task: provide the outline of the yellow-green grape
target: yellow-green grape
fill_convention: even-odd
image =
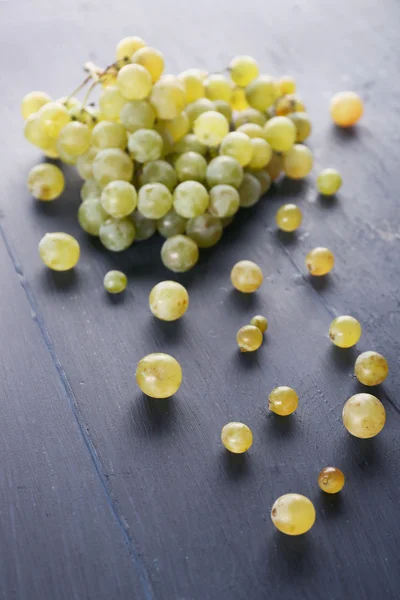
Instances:
[[[230,274],[232,285],[238,290],[244,293],[253,293],[261,286],[263,279],[262,269],[254,262],[247,260],[242,260],[235,264]]]
[[[80,255],[80,248],[79,244],[75,238],[67,233],[59,232],[48,233],[43,236],[39,243],[39,253],[42,260],[46,266],[55,271],[64,271],[72,269],[78,262]]]
[[[185,97],[186,105],[196,100],[205,96],[205,92],[204,87],[203,80],[198,74],[191,71],[186,71],[181,73],[178,77],[183,84],[185,92]]]
[[[161,258],[164,266],[174,272],[186,272],[195,266],[199,257],[199,252],[197,244],[192,239],[185,235],[178,234],[170,237],[164,241],[161,251]]]
[[[209,195],[205,187],[201,183],[194,181],[184,181],[176,187],[173,193],[173,205],[176,212],[183,217],[188,218],[196,217],[202,215],[207,210],[209,203]]]
[[[236,131],[239,133],[242,133],[246,135],[251,139],[258,138],[262,139],[266,141],[266,134],[264,129],[260,125],[253,123],[246,123],[239,126]]]
[[[189,219],[187,223],[186,230],[187,236],[194,240],[199,248],[209,248],[217,244],[220,239],[221,239],[223,231],[223,227],[219,218],[208,213],[203,214],[203,215]]]
[[[209,205],[208,210],[213,215],[220,218],[225,218],[233,216],[238,211],[240,204],[240,199],[239,192],[233,187],[229,185],[221,184],[211,188],[209,192]]]
[[[252,138],[250,140],[252,148],[252,156],[250,161],[248,164],[249,168],[256,170],[264,168],[268,163],[272,156],[272,149],[269,143],[263,139],[259,138]]]
[[[290,76],[284,76],[279,79],[277,83],[279,91],[281,95],[294,94],[296,90],[296,84],[294,78]]]
[[[103,281],[104,287],[108,293],[115,294],[123,292],[127,286],[127,276],[123,272],[116,270],[112,270],[107,272],[105,276]]]
[[[154,110],[150,103],[146,100],[135,100],[130,102],[126,102],[122,108],[120,114],[120,120],[122,124],[128,132],[132,133],[140,129],[151,129],[154,125],[156,115]]]
[[[134,225],[135,229],[135,242],[145,241],[154,235],[156,231],[156,221],[153,219],[149,219],[145,217],[137,210],[136,210],[128,216],[132,221]]]
[[[152,89],[152,80],[150,75],[146,68],[145,68],[139,64],[128,64],[121,68],[118,73],[116,83],[121,95],[128,100],[141,100],[148,97]]]
[[[264,127],[266,134],[266,138],[274,151],[281,152],[288,152],[294,144],[296,140],[296,128],[293,122],[289,118],[282,116],[276,116],[267,121]]]
[[[360,323],[353,317],[345,315],[344,316],[340,316],[333,320],[329,329],[329,336],[335,345],[341,348],[349,348],[357,344],[361,336],[362,330]]]
[[[255,177],[259,182],[261,186],[261,195],[265,194],[270,188],[271,186],[271,178],[269,174],[266,170],[260,169],[262,170],[247,170],[246,168],[246,172]]]
[[[361,117],[363,113],[363,102],[356,92],[346,91],[337,94],[332,98],[330,106],[330,112],[332,119],[336,125],[343,127],[349,127],[355,124]]]
[[[24,129],[24,134],[27,140],[32,144],[36,146],[45,151],[49,148],[54,147],[54,139],[49,136],[45,131],[43,126],[36,112],[27,118],[25,122]]]
[[[146,356],[139,361],[136,371],[136,380],[139,387],[143,393],[150,397],[159,399],[164,398],[168,398],[177,392],[182,382],[182,370],[177,360],[168,354],[162,353],[153,353]]]
[[[104,210],[111,216],[117,219],[125,217],[132,213],[135,209],[137,205],[137,193],[133,185],[129,182],[116,180],[111,182],[104,187],[101,194],[101,204]]]
[[[48,163],[44,163],[34,166],[29,173],[27,182],[28,188],[33,197],[39,200],[46,201],[51,201],[58,197],[63,192],[65,184],[64,176],[61,170],[56,166]]]
[[[243,125],[248,124],[253,124],[262,127],[266,124],[267,119],[264,113],[260,111],[250,107],[244,110],[243,110],[236,115],[234,119],[234,125],[236,130]]]
[[[328,249],[324,247],[317,247],[312,250],[307,254],[305,262],[308,270],[311,275],[316,276],[321,276],[325,275],[331,271],[334,265],[335,260],[332,252]]]
[[[292,179],[300,179],[306,177],[312,169],[313,163],[313,156],[309,148],[301,144],[295,144],[283,158],[283,168],[286,175]]]
[[[196,120],[193,126],[193,130],[197,138],[203,143],[210,147],[214,147],[218,146],[229,131],[229,124],[226,118],[222,114],[215,111],[209,111],[201,114]]]
[[[71,156],[76,157],[86,152],[90,146],[91,142],[91,132],[88,126],[82,123],[75,121],[71,121],[61,131],[58,138],[57,147],[63,152]]]
[[[320,193],[324,195],[333,195],[339,190],[342,185],[342,178],[339,172],[335,169],[327,168],[320,173],[317,178],[317,188]]]
[[[140,188],[138,196],[138,211],[144,216],[149,219],[160,219],[171,209],[173,200],[172,194],[166,186],[160,183],[149,183]]]
[[[95,198],[96,199],[100,199],[101,193],[101,188],[99,184],[93,179],[89,179],[84,182],[81,188],[80,195],[82,201]]]
[[[166,186],[171,191],[177,186],[177,176],[175,170],[168,162],[162,160],[150,161],[144,165],[139,177],[140,186],[150,183],[160,183]]]
[[[206,178],[208,186],[211,187],[222,184],[233,186],[235,188],[239,188],[243,179],[243,168],[237,160],[229,156],[217,156],[208,165],[206,173]]]
[[[201,98],[189,104],[185,107],[185,111],[188,117],[190,127],[192,128],[194,123],[201,114],[211,111],[215,111],[215,104],[210,100],[206,98]]]
[[[280,386],[271,391],[269,397],[268,406],[271,411],[281,416],[287,416],[293,413],[297,409],[298,405],[298,396],[295,390],[289,387],[285,386]]]
[[[182,139],[189,131],[189,120],[185,110],[175,118],[167,121],[160,122],[164,127],[171,140],[171,142],[175,143]]]
[[[91,146],[85,153],[81,155],[77,158],[76,163],[77,169],[80,175],[84,179],[93,179],[93,163],[96,156],[99,150],[95,147]]]
[[[265,75],[261,75],[250,83],[246,88],[246,99],[250,106],[260,111],[264,111],[274,104],[277,97],[277,93],[276,82],[269,76]]]
[[[182,317],[188,309],[189,303],[189,296],[187,291],[184,286],[174,281],[163,281],[154,286],[151,291],[149,297],[149,303],[150,309],[153,315],[161,320],[168,321],[174,321]]]
[[[236,131],[227,134],[223,139],[220,146],[220,154],[223,155],[229,156],[235,159],[243,166],[248,165],[252,158],[253,154],[253,147],[250,138],[245,134]]]
[[[230,104],[234,111],[243,111],[246,109],[250,108],[248,103],[246,99],[246,94],[244,89],[238,86],[236,86],[232,91],[232,95]]]
[[[293,123],[296,129],[296,141],[297,143],[305,141],[311,133],[312,129],[311,119],[306,112],[296,112],[292,113],[288,113],[287,116]]]
[[[177,77],[170,75],[166,75],[154,84],[150,97],[150,102],[156,113],[157,118],[160,119],[167,120],[174,119],[180,115],[186,104],[184,87],[182,83]]]
[[[150,161],[155,161],[161,157],[163,150],[163,140],[159,133],[153,130],[147,129],[140,129],[129,135],[128,142],[128,149],[131,157],[136,161],[142,163],[146,163]]]
[[[302,495],[294,493],[289,493],[278,498],[273,505],[271,512],[271,518],[273,523],[278,530],[284,534],[294,536],[303,534],[310,530],[315,523],[316,513],[314,506],[308,498]]]
[[[265,316],[260,315],[256,315],[251,319],[250,324],[251,325],[256,327],[262,332],[260,333],[264,333],[267,331],[268,327],[268,321]]]
[[[238,330],[236,338],[239,348],[241,352],[251,352],[255,351],[262,345],[263,337],[262,333],[259,328],[253,325],[245,325]]]
[[[389,370],[387,360],[380,354],[374,351],[367,351],[358,356],[355,363],[354,372],[359,382],[367,386],[375,386],[381,384],[387,377]]]
[[[246,208],[254,206],[260,199],[262,194],[261,185],[257,178],[249,173],[244,173],[243,179],[241,184],[238,189],[240,200],[240,206]]]
[[[223,115],[227,120],[230,123],[232,119],[232,108],[230,104],[224,100],[214,100],[215,110]]]
[[[349,433],[358,438],[371,438],[379,434],[385,425],[386,417],[386,412],[384,407],[380,400],[371,394],[363,393],[359,393],[349,398],[345,404],[342,412],[343,424]]]
[[[179,154],[189,152],[196,152],[204,156],[207,152],[207,146],[201,143],[193,133],[187,134],[173,146],[173,152]]]
[[[283,231],[288,232],[292,232],[299,228],[302,222],[302,213],[300,208],[294,204],[285,204],[277,211],[276,216],[276,222],[279,228]]]
[[[231,78],[234,83],[242,88],[247,86],[255,79],[259,76],[259,69],[258,64],[256,60],[250,56],[245,55],[241,55],[234,58],[231,62],[229,68]]]
[[[37,114],[43,126],[44,131],[52,138],[57,138],[60,132],[63,128],[66,125],[72,120],[67,109],[63,104],[56,102],[46,102],[40,109]]]
[[[162,54],[157,50],[151,47],[146,46],[137,50],[131,57],[132,63],[140,65],[144,67],[148,71],[151,76],[153,83],[158,81],[163,73],[164,67],[164,59]]]
[[[339,492],[343,489],[345,482],[345,477],[342,471],[335,467],[326,467],[319,472],[318,480],[318,484],[321,490],[329,494],[335,494]]]
[[[138,50],[146,46],[144,40],[137,36],[129,36],[120,40],[116,48],[116,60],[120,61],[124,59],[130,59],[133,54]]]
[[[275,106],[275,111],[277,116],[285,116],[290,113],[297,112],[305,112],[306,110],[305,106],[301,100],[297,95],[293,94],[289,94],[277,99]]]
[[[271,159],[267,165],[265,169],[269,175],[272,181],[276,181],[282,173],[283,167],[283,156],[277,153],[273,153]]]
[[[21,106],[21,112],[24,119],[26,119],[30,116],[38,112],[41,107],[47,103],[51,102],[51,98],[47,93],[39,91],[32,91],[25,95],[22,101]]]
[[[241,454],[247,451],[252,446],[253,440],[252,432],[248,426],[240,422],[230,422],[223,427],[221,433],[221,441],[225,448],[229,451],[236,454]]]
[[[99,100],[99,106],[103,115],[106,119],[115,120],[119,118],[123,108],[127,102],[125,98],[122,95],[118,87],[114,85],[106,88],[102,90]],[[120,121],[124,124],[122,120]]]
[[[135,238],[135,229],[132,221],[128,218],[118,219],[110,218],[100,226],[99,235],[102,244],[109,250],[115,252],[119,252],[124,250],[131,246]]]
[[[127,147],[127,136],[125,128],[122,124],[111,121],[101,121],[92,129],[92,144],[99,150],[110,148],[119,148],[123,150]]]
[[[79,207],[78,212],[78,221],[82,229],[89,234],[95,236],[99,236],[100,228],[109,218],[109,216],[102,206],[98,198],[90,198],[83,201]]]
[[[131,158],[119,148],[109,148],[99,152],[95,158],[92,169],[94,179],[103,187],[112,181],[117,180],[131,181],[133,176],[134,168]]]
[[[179,156],[175,162],[175,168],[178,179],[181,182],[191,180],[201,182],[205,181],[207,167],[207,163],[204,157],[197,153],[193,152],[187,152]]]
[[[176,213],[174,209],[171,209],[166,215],[157,221],[157,230],[160,235],[167,238],[180,234],[184,234],[186,230],[187,219]]]
[[[203,81],[204,85],[206,97],[211,100],[223,100],[229,103],[231,99],[232,95],[232,87],[231,83],[224,75],[218,74],[211,74]]]

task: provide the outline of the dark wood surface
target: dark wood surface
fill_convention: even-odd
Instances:
[[[398,28],[400,9],[395,0],[324,3],[316,0],[229,3],[219,0],[173,4],[159,1],[117,3],[38,0],[32,3],[1,2],[2,119],[0,289],[2,355],[0,363],[0,540],[0,596],[2,600],[285,600],[394,599],[399,597],[400,544],[399,449],[400,226]],[[301,183],[284,181],[252,210],[242,213],[217,247],[203,254],[198,268],[178,278],[190,291],[190,310],[181,322],[166,324],[153,320],[146,303],[152,285],[172,275],[159,262],[160,239],[155,238],[117,256],[103,251],[80,231],[75,217],[79,201],[79,181],[71,169],[64,197],[48,206],[33,202],[26,189],[26,175],[40,155],[23,140],[19,102],[30,89],[45,89],[55,98],[72,90],[81,78],[80,65],[88,58],[108,65],[118,39],[133,32],[165,52],[168,72],[200,65],[213,71],[223,68],[235,53],[256,55],[265,73],[294,75],[315,124],[310,144],[315,153],[315,170],[334,165],[342,172],[345,184],[335,200],[318,199],[313,176]],[[374,391],[387,409],[387,425],[376,439],[364,441],[350,437],[341,424],[341,409],[347,397],[363,389],[352,377],[352,366],[359,350],[381,350],[392,368],[387,382]],[[181,362],[185,378],[177,396],[167,401],[151,401],[138,392],[134,378],[137,361],[151,351],[168,351]],[[274,499],[290,491],[306,494],[317,505],[317,523],[308,535],[291,539],[276,532],[268,516]],[[36,249],[43,232],[63,230],[79,237],[83,258],[73,273],[57,275],[43,268]],[[328,102],[334,92],[347,88],[359,91],[365,100],[365,117],[353,132],[336,131],[329,121]],[[228,275],[233,264],[246,257],[262,265],[266,281],[258,293],[245,298],[232,290]],[[236,330],[256,313],[266,314],[271,325],[262,348],[254,355],[238,355],[235,340]],[[333,347],[326,333],[333,317],[351,313],[362,322],[363,335],[356,349],[341,351]],[[242,420],[253,429],[255,442],[248,454],[239,458],[225,453],[219,439],[221,427],[229,420]],[[299,390],[300,406],[293,418],[278,419],[266,413],[267,395],[274,386],[287,384]],[[337,265],[329,277],[314,282],[304,274],[304,255],[317,244],[333,249]],[[298,202],[304,212],[304,224],[296,236],[277,235],[273,218],[278,207],[287,200]],[[348,477],[346,487],[338,497],[323,496],[316,484],[318,472],[325,465],[338,465]],[[126,271],[131,282],[124,298],[111,299],[102,291],[103,274],[114,265]]]

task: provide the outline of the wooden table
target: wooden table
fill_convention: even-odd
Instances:
[[[0,598],[6,600],[323,600],[399,598],[400,575],[399,436],[400,234],[398,1],[363,0],[324,2],[319,0],[226,2],[222,0],[178,3],[125,1],[1,2],[2,88],[1,262],[0,461]],[[146,304],[151,286],[172,276],[159,262],[160,238],[139,244],[121,256],[107,253],[80,231],[76,221],[80,182],[68,168],[68,188],[61,199],[47,205],[33,201],[26,188],[27,172],[41,157],[23,138],[19,106],[22,96],[32,89],[46,89],[54,98],[70,92],[81,79],[81,64],[88,59],[107,65],[113,58],[115,42],[125,35],[138,34],[166,53],[168,73],[196,66],[218,72],[238,53],[248,53],[258,58],[265,73],[294,75],[315,124],[310,144],[315,153],[315,173],[304,183],[284,181],[255,207],[242,213],[217,247],[204,253],[196,270],[175,278],[188,286],[191,308],[180,322],[167,324],[153,320]],[[351,437],[342,426],[341,411],[346,398],[363,389],[351,375],[356,354],[369,348],[382,352],[391,364],[390,378],[375,392],[385,405],[388,424],[376,439],[362,441]],[[149,401],[137,389],[134,372],[139,358],[152,351],[168,351],[181,362],[185,378],[177,396],[168,401]],[[311,497],[319,514],[313,531],[299,538],[287,538],[275,530],[268,515],[275,498],[292,490]],[[75,272],[57,275],[43,268],[36,249],[43,233],[59,230],[78,236],[83,256]],[[353,132],[333,128],[328,115],[329,97],[341,89],[356,89],[365,100],[365,117]],[[259,293],[246,297],[233,291],[228,277],[232,264],[246,257],[261,265],[266,279]],[[270,325],[263,347],[255,355],[239,355],[235,343],[236,330],[256,313],[267,314]],[[361,321],[364,333],[356,349],[338,350],[326,336],[332,318],[341,314],[352,314]],[[255,441],[247,456],[229,456],[220,445],[220,429],[228,420],[241,420],[252,428]],[[300,394],[300,408],[292,418],[278,419],[266,413],[267,395],[274,386],[291,384]],[[305,275],[304,255],[316,245],[326,245],[336,253],[336,267],[329,277],[313,281]],[[304,210],[304,224],[296,236],[277,234],[273,218],[278,206],[292,200]],[[345,183],[336,199],[318,199],[314,182],[316,172],[329,165],[340,169]],[[344,491],[337,497],[322,495],[317,485],[318,471],[329,464],[340,467],[348,477]],[[102,287],[103,275],[115,266],[129,274],[129,289],[123,298],[108,298]]]

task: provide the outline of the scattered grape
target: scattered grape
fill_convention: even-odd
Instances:
[[[29,173],[27,185],[33,197],[43,201],[50,201],[60,196],[64,189],[65,182],[63,172],[56,166],[48,163],[45,163],[34,166]]]
[[[161,251],[161,258],[164,265],[173,272],[185,272],[194,267],[198,260],[199,256],[199,252],[197,244],[192,239],[187,236],[178,234],[170,237],[163,244]]]
[[[282,496],[275,501],[271,511],[271,518],[273,523],[278,530],[285,534],[294,536],[303,534],[310,530],[315,523],[316,515],[315,509],[311,501],[306,497],[302,495],[294,493],[290,493]]]
[[[246,325],[241,327],[237,333],[237,337],[236,337],[239,348],[241,352],[251,352],[255,351],[262,345],[263,337],[262,333],[259,328],[253,325]]]
[[[229,131],[229,124],[226,118],[221,114],[215,111],[208,111],[201,114],[194,123],[193,130],[199,141],[208,146],[213,147],[218,146]]]
[[[257,290],[263,282],[263,275],[259,266],[253,262],[248,260],[242,260],[235,264],[230,275],[232,284],[236,289],[244,293],[251,293]]]
[[[354,92],[348,91],[337,93],[332,99],[330,106],[330,111],[331,117],[335,124],[341,127],[349,127],[355,124],[360,119],[363,114],[363,103],[359,95]]]
[[[333,320],[330,326],[329,332],[329,336],[335,345],[341,348],[348,348],[354,346],[359,340],[361,336],[362,330],[360,323],[353,317],[345,315],[346,316],[340,316]]]
[[[349,398],[344,406],[342,416],[344,425],[348,432],[357,438],[371,438],[379,434],[385,425],[386,417],[386,412],[382,403],[373,395],[365,393],[359,393]]]
[[[117,270],[112,270],[107,272],[104,278],[104,286],[107,292],[113,294],[117,294],[122,292],[126,289],[127,285],[127,279],[126,275],[122,272]]]
[[[221,437],[222,445],[229,451],[236,454],[241,454],[247,451],[251,446],[253,442],[253,436],[249,427],[243,423],[237,422],[231,422],[222,427]]]
[[[308,270],[311,275],[316,276],[321,276],[325,275],[331,271],[334,265],[335,260],[333,253],[329,249],[322,247],[317,247],[312,250],[307,254],[305,262]]]
[[[133,223],[129,218],[117,219],[110,218],[100,226],[99,235],[102,244],[109,250],[115,252],[119,252],[124,250],[131,246],[135,238],[135,229]]]
[[[251,319],[250,324],[258,328],[261,332],[261,333],[265,333],[267,331],[268,327],[268,322],[266,318],[264,316],[260,315],[256,315]]]
[[[381,384],[386,379],[389,370],[387,360],[380,354],[373,351],[368,351],[359,355],[357,359],[356,359],[354,371],[359,382],[367,386],[375,386]]]
[[[329,168],[324,170],[317,176],[317,188],[320,193],[324,195],[333,195],[339,190],[342,185],[342,178],[339,172],[334,169]]]
[[[218,243],[218,242],[222,236],[223,230],[222,224],[219,218],[208,213],[189,219],[186,226],[186,234],[193,240],[194,240],[199,248],[208,248],[213,246]]]
[[[78,262],[80,254],[80,246],[76,239],[67,233],[59,232],[48,233],[43,236],[39,243],[39,254],[45,265],[51,269],[57,271],[64,271],[72,269]]]
[[[280,386],[271,391],[269,397],[269,401],[268,406],[270,410],[278,415],[283,416],[287,416],[293,413],[297,409],[298,405],[298,396],[295,390],[289,387],[285,386]]]
[[[209,196],[207,190],[201,183],[194,181],[184,181],[176,187],[173,193],[173,205],[176,212],[183,217],[188,218],[197,217],[201,215],[207,210],[209,202]]]
[[[288,232],[292,232],[299,228],[302,222],[302,213],[299,207],[294,204],[286,204],[279,209],[276,214],[276,222],[279,228],[283,231]]]
[[[136,380],[139,387],[143,393],[153,398],[168,398],[177,392],[182,382],[182,370],[177,360],[168,354],[160,353],[154,353],[146,356],[139,361],[136,371]]]
[[[189,305],[189,296],[184,286],[174,281],[163,281],[154,286],[151,291],[149,297],[149,304],[152,314],[158,318],[165,321],[173,321],[182,317],[186,312]]]
[[[339,492],[343,489],[345,482],[345,477],[342,471],[335,467],[326,467],[322,469],[318,477],[318,484],[321,490],[329,494],[335,494]]]

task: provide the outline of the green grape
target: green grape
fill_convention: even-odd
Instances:
[[[305,260],[306,266],[310,274],[314,276],[321,276],[325,275],[331,271],[334,265],[335,260],[332,252],[328,249],[324,247],[317,247],[310,251],[307,255]]]
[[[296,128],[292,120],[284,116],[277,116],[268,120],[264,127],[266,134],[266,139],[274,151],[281,152],[287,152],[291,149],[295,142],[297,133]]]
[[[192,103],[196,100],[205,96],[205,92],[204,88],[203,79],[196,73],[190,71],[186,71],[181,73],[178,77],[183,84],[185,92],[185,98],[186,104]]]
[[[241,352],[252,352],[257,350],[262,344],[263,336],[259,328],[255,326],[251,325],[246,325],[241,327],[237,333],[237,337],[236,337],[239,348]]]
[[[177,118],[183,110],[185,106],[185,94],[184,87],[180,80],[176,77],[171,75],[166,75],[154,84],[150,97],[150,102],[154,109],[158,119],[168,120]]]
[[[129,64],[124,66],[119,70],[116,81],[117,86],[122,96],[127,100],[141,100],[148,97],[152,89],[152,81],[149,72],[142,66],[138,64]]]
[[[294,204],[285,204],[277,211],[276,216],[276,222],[279,228],[283,231],[288,232],[292,232],[299,228],[301,224],[302,220],[302,213],[299,207]]]
[[[172,192],[177,184],[177,176],[175,170],[168,162],[161,160],[148,162],[144,165],[139,177],[139,184],[142,186],[148,183],[161,183],[167,187]]]
[[[306,497],[302,495],[294,493],[290,493],[282,496],[275,501],[271,511],[271,519],[276,528],[281,532],[287,535],[295,536],[303,534],[310,530],[315,523],[316,515],[315,509],[311,501]]]
[[[160,235],[166,238],[185,233],[186,229],[187,219],[177,214],[174,209],[171,209],[166,215],[157,221],[157,230]]]
[[[274,104],[274,103],[277,98],[277,88],[274,79],[266,75],[261,75],[250,83],[246,88],[246,99],[250,106],[260,111],[264,111]]]
[[[213,215],[220,218],[225,218],[233,216],[238,211],[240,204],[240,199],[239,192],[233,187],[229,185],[221,184],[211,188],[209,192],[209,205],[208,210]]]
[[[93,163],[96,156],[98,152],[98,148],[90,146],[88,150],[77,158],[76,165],[80,176],[84,179],[93,179]]]
[[[237,160],[229,156],[218,156],[209,163],[207,168],[206,177],[207,183],[210,188],[216,185],[223,184],[230,185],[237,188],[241,185],[243,178],[243,168]]]
[[[204,156],[206,155],[207,151],[207,146],[201,143],[193,133],[187,134],[173,146],[174,153],[181,154],[187,152],[195,152]]]
[[[126,275],[122,272],[117,270],[112,270],[107,272],[104,278],[104,286],[107,292],[113,294],[121,293],[126,289],[127,285],[127,279]]]
[[[194,123],[201,114],[211,111],[215,111],[215,104],[210,100],[206,98],[201,98],[191,103],[186,106],[185,111],[188,117],[190,126],[192,128]]]
[[[293,413],[298,407],[298,396],[295,390],[290,387],[286,386],[279,386],[272,391],[269,396],[269,401],[268,406],[271,411],[281,416],[287,416]]]
[[[127,102],[116,85],[112,85],[102,90],[99,100],[99,106],[103,115],[106,119],[113,120],[117,120],[120,116],[124,107]],[[121,119],[121,123],[125,125],[125,123]]]
[[[45,151],[50,148],[54,148],[54,140],[46,133],[37,113],[34,113],[27,118],[25,122],[24,129],[24,134],[27,140],[32,144],[36,146]]]
[[[116,60],[119,61],[130,58],[136,51],[146,46],[146,44],[140,37],[136,36],[129,36],[120,40],[116,48]]]
[[[246,169],[246,172],[255,177],[259,182],[261,186],[261,195],[263,195],[270,189],[271,183],[271,178],[269,174],[266,170],[250,170]]]
[[[232,96],[230,104],[233,110],[236,111],[241,112],[250,108],[247,102],[246,97],[245,89],[238,86],[235,86],[232,91]]]
[[[149,303],[150,309],[153,315],[161,320],[168,321],[174,321],[182,317],[188,309],[189,303],[189,296],[184,286],[174,281],[163,281],[154,286],[151,291],[149,297]]]
[[[296,90],[296,83],[292,76],[284,76],[279,79],[277,83],[280,95],[293,94]]]
[[[292,121],[296,128],[296,141],[297,143],[305,141],[311,133],[312,127],[311,120],[306,112],[294,112],[286,115]]]
[[[71,121],[61,131],[58,138],[57,145],[59,150],[73,157],[77,157],[87,151],[91,144],[91,132],[88,126],[76,121]]]
[[[164,59],[162,54],[157,50],[151,47],[146,46],[141,48],[137,50],[132,54],[131,59],[132,63],[138,64],[144,67],[149,73],[151,77],[153,83],[158,81],[162,74],[164,69]]]
[[[246,123],[239,126],[236,131],[243,134],[247,135],[250,139],[258,138],[262,139],[266,141],[266,133],[263,127],[257,124],[251,123]]]
[[[221,143],[220,150],[220,154],[223,155],[229,156],[235,159],[243,166],[248,165],[252,158],[253,152],[253,148],[251,140],[248,136],[240,132],[231,132],[225,136]]]
[[[339,492],[343,489],[345,482],[345,477],[342,471],[335,467],[326,467],[322,469],[318,477],[318,483],[321,490],[329,494],[334,494]]]
[[[214,147],[218,146],[229,131],[229,124],[226,118],[222,114],[215,111],[207,111],[209,112],[202,113],[196,120],[193,126],[193,130],[198,139],[203,143],[210,147]]]
[[[197,244],[192,239],[187,236],[178,234],[170,237],[164,241],[161,251],[161,259],[165,267],[174,272],[186,272],[195,266],[198,261],[199,256],[199,252]]]
[[[331,168],[327,168],[320,173],[317,178],[317,188],[320,193],[324,195],[333,195],[339,190],[342,185],[342,178],[340,174],[337,170]]]
[[[103,208],[98,198],[90,198],[83,201],[78,210],[78,221],[82,229],[89,234],[95,236],[99,236],[100,228],[109,218],[109,216]]]
[[[230,422],[223,427],[221,433],[221,439],[222,443],[227,450],[235,454],[241,454],[247,451],[252,446],[253,440],[252,432],[248,426],[239,422]]]
[[[286,175],[287,176],[292,179],[300,179],[306,177],[312,169],[313,163],[313,156],[309,148],[301,144],[295,144],[283,158],[283,168]]]
[[[204,157],[194,152],[188,152],[180,155],[175,162],[175,168],[178,179],[180,182],[190,180],[201,182],[205,180],[207,167],[207,163]]]
[[[207,190],[201,183],[194,181],[186,181],[179,184],[175,189],[173,193],[173,205],[176,212],[183,217],[188,218],[196,217],[202,215],[207,209],[209,202],[209,196]]]
[[[136,210],[129,217],[132,221],[135,227],[135,242],[144,241],[148,239],[153,236],[156,230],[156,221],[152,219],[149,219],[143,216],[140,212]]]
[[[124,126],[119,123],[111,121],[101,121],[92,129],[92,144],[99,150],[110,148],[119,148],[123,150],[127,147],[127,134]]]
[[[38,112],[41,107],[47,103],[51,102],[51,98],[47,93],[39,91],[32,91],[25,95],[22,101],[21,106],[21,112],[24,119],[26,119],[30,116]]]
[[[182,370],[178,362],[175,358],[167,354],[161,353],[154,353],[146,356],[139,361],[136,372],[136,380],[139,387],[144,394],[153,398],[168,398],[177,392],[182,382]]]
[[[255,79],[259,76],[259,69],[257,61],[250,56],[245,55],[241,55],[236,57],[231,61],[229,69],[231,78],[235,84],[241,87],[246,87]]]
[[[160,121],[158,125],[163,125],[165,129],[167,134],[172,142],[175,143],[182,139],[189,131],[189,120],[187,115],[185,111],[181,112],[176,118],[166,121]]]
[[[117,219],[110,218],[100,226],[99,236],[102,243],[109,251],[119,252],[124,250],[131,246],[135,238],[135,229],[133,223],[129,218]]]
[[[243,179],[241,184],[238,190],[240,198],[240,206],[245,208],[254,206],[260,199],[262,194],[261,185],[257,178],[252,175],[248,173],[244,173]]]
[[[64,271],[72,269],[78,262],[80,255],[80,248],[79,244],[75,238],[67,233],[59,232],[48,233],[43,236],[39,243],[39,253],[42,260],[47,267],[56,271]]]
[[[252,157],[248,165],[250,168],[255,170],[262,169],[266,166],[271,159],[272,155],[272,149],[268,142],[263,139],[259,138],[253,138],[250,140],[252,148]]]
[[[160,219],[171,209],[173,200],[172,195],[166,186],[160,183],[149,183],[140,188],[138,196],[138,211],[144,216],[149,219]]]
[[[267,165],[265,169],[269,175],[272,181],[277,180],[281,174],[283,169],[283,157],[277,153],[273,153],[271,159]]]
[[[137,193],[134,187],[131,183],[124,181],[112,181],[103,188],[101,195],[101,204],[103,208],[108,214],[114,218],[119,219],[127,216],[135,210],[137,203]]]
[[[60,196],[64,189],[65,183],[64,176],[61,170],[57,166],[47,163],[44,163],[34,166],[29,173],[27,184],[29,190],[34,198],[44,201],[50,201]]]
[[[89,179],[84,182],[81,188],[80,194],[82,202],[83,201],[94,198],[100,200],[101,192],[101,188],[99,184],[93,179]]]
[[[231,99],[232,95],[232,91],[233,87],[231,83],[224,75],[220,74],[211,74],[203,81],[204,85],[206,97],[211,100],[223,100],[229,103]]]
[[[134,170],[133,163],[129,156],[119,148],[111,148],[100,151],[97,155],[93,163],[93,178],[103,187],[112,181],[117,180],[131,181],[132,179]]]
[[[329,331],[329,336],[335,345],[341,348],[348,348],[354,346],[359,340],[361,336],[362,330],[360,323],[353,317],[345,315],[332,320]]]
[[[385,358],[379,353],[372,351],[367,351],[358,356],[355,365],[354,371],[357,378],[363,385],[370,386],[375,386],[381,384],[387,377],[389,370],[388,364]]]
[[[246,293],[253,293],[261,286],[263,279],[262,269],[254,262],[247,260],[242,260],[235,264],[230,274],[232,285],[239,291]]]
[[[268,327],[268,321],[264,316],[260,315],[256,315],[251,319],[250,324],[258,328],[261,332],[261,333],[265,333],[267,331]]]
[[[186,228],[186,234],[193,240],[194,240],[199,248],[208,248],[216,245],[221,238],[222,237],[223,229],[221,222],[219,218],[208,213],[203,214],[203,215],[189,219]]]
[[[385,425],[386,417],[386,412],[384,407],[380,400],[371,394],[363,393],[359,393],[349,398],[344,406],[342,414],[343,424],[349,433],[358,438],[366,439],[374,437],[380,433]]]
[[[52,138],[57,138],[60,132],[63,128],[66,125],[72,120],[67,109],[63,104],[56,102],[46,102],[40,109],[37,114],[45,132]]]
[[[163,151],[163,141],[161,135],[155,131],[148,129],[140,129],[129,135],[128,142],[128,149],[131,157],[138,162],[143,163],[159,159]]]
[[[243,125],[248,124],[254,124],[263,127],[267,120],[265,114],[262,112],[250,107],[237,113],[234,119],[234,126],[236,130]]]
[[[232,119],[232,108],[230,104],[224,100],[216,100],[214,101],[215,109],[216,111],[220,113],[227,119],[228,123],[230,123]]]

